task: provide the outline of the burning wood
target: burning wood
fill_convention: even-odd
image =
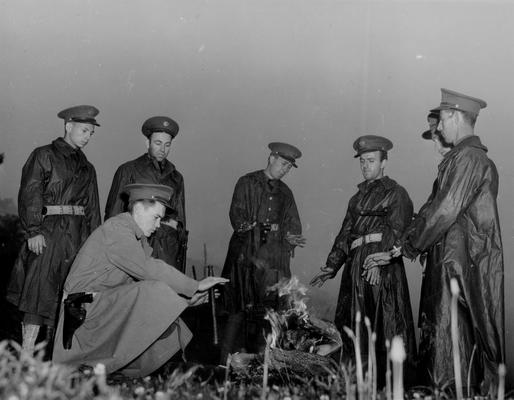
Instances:
[[[282,306],[280,310],[267,310],[265,318],[270,322],[271,330],[269,348],[269,365],[265,365],[271,370],[287,370],[302,376],[324,374],[333,369],[335,364],[327,355],[339,349],[342,345],[341,335],[332,323],[324,321],[308,313],[306,303],[306,296],[307,288],[299,282],[298,278],[294,276],[289,280],[284,280],[269,288],[268,291],[277,291]],[[250,363],[255,362],[262,363],[262,355],[235,354],[232,358],[232,366],[236,371],[246,369]]]

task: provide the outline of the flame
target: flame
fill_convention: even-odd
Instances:
[[[273,291],[278,292],[278,296],[285,299],[285,305],[279,310],[268,309],[265,317],[270,323],[272,332],[271,333],[270,348],[280,347],[286,343],[290,345],[293,341],[296,349],[303,346],[305,338],[299,338],[288,335],[300,326],[304,329],[312,329],[318,332],[322,331],[325,338],[322,342],[326,343],[326,340],[339,346],[343,343],[340,334],[333,324],[320,320],[314,316],[309,315],[306,302],[307,298],[306,295],[308,288],[300,282],[296,275],[288,279],[284,279],[267,289],[268,292]],[[313,342],[312,337],[307,340],[316,347],[318,342]]]

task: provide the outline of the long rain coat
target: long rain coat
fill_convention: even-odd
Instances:
[[[8,289],[7,299],[18,307],[20,311],[40,316],[50,325],[54,324],[63,283],[76,254],[89,235],[101,222],[100,215],[97,183],[95,170],[81,150],[72,148],[63,138],[58,138],[48,145],[37,148],[30,155],[23,168],[18,200],[18,212],[26,240],[41,233],[45,238],[46,246],[41,255],[37,255],[29,250],[25,241],[13,269]],[[85,216],[73,215],[43,215],[43,208],[48,205],[76,205],[85,207]]]
[[[94,366],[98,363],[104,363],[107,374],[118,370],[127,376],[141,377],[149,374],[158,368],[191,340],[192,334],[179,316],[188,305],[186,299],[178,294],[190,297],[198,290],[198,283],[162,261],[150,256],[152,250],[142,232],[130,214],[122,213],[108,220],[91,235],[78,254],[64,286],[65,295],[84,292],[94,293],[93,303],[85,304],[87,314],[84,323],[76,330],[72,340],[71,349],[65,350],[63,346],[63,311],[60,316],[54,344],[53,361],[74,365],[84,364]]]
[[[301,234],[301,223],[292,192],[286,184],[279,180],[269,180],[262,169],[247,174],[239,179],[235,187],[229,213],[232,226],[234,231],[230,240],[228,252],[222,273],[223,277],[231,279],[224,289],[226,310],[231,313],[243,311],[252,306],[264,306],[273,307],[277,306],[273,296],[268,297],[265,290],[282,279],[291,277],[290,260],[293,247],[285,239],[286,233]],[[262,231],[262,224],[275,224],[278,228],[266,234]],[[256,226],[249,230],[244,227],[257,222]]]
[[[358,192],[350,199],[347,212],[340,231],[327,258],[326,266],[337,271],[344,265],[335,317],[335,324],[342,334],[344,346],[343,350],[347,355],[355,353],[352,345],[342,327],[347,326],[355,332],[356,324],[356,313],[360,310],[363,322],[365,316],[369,317],[373,331],[377,334],[377,352],[385,353],[385,340],[397,335],[403,338],[409,362],[413,363],[416,352],[414,327],[407,280],[402,257],[393,259],[391,263],[381,268],[381,278],[379,286],[372,286],[366,282],[362,276],[363,271],[362,266],[367,256],[374,253],[388,251],[398,244],[406,228],[411,221],[413,212],[413,206],[407,191],[388,176],[371,182],[363,182],[358,185]],[[375,233],[382,233],[382,241],[366,243],[351,250],[352,242],[362,236]],[[362,348],[362,352],[367,353],[367,334],[364,324],[360,327]]]
[[[430,202],[414,223],[416,228],[409,230],[402,246],[405,256],[412,258],[441,242],[441,255],[437,258],[439,262],[427,263],[423,285],[430,285],[431,297],[424,300],[426,313],[422,334],[424,338],[420,352],[426,355],[424,368],[429,371],[434,379],[449,381],[454,378],[453,361],[450,355],[452,351],[450,305],[451,301],[450,280],[456,277],[461,291],[458,300],[459,323],[459,346],[463,382],[467,382],[467,374],[474,344],[477,348],[472,367],[471,383],[475,386],[485,380],[488,384],[495,381],[498,363],[505,361],[504,330],[504,271],[501,235],[496,201],[499,183],[497,170],[493,162],[486,155],[487,149],[481,142],[478,136],[472,135],[461,140],[444,158],[439,167],[437,182],[438,188]]]
[[[133,183],[151,183],[167,185],[173,188],[173,193],[170,202],[174,211],[166,216],[176,220],[179,224],[179,229],[177,230],[163,223],[149,239],[149,243],[153,250],[153,257],[160,259],[173,266],[180,267],[177,263],[177,259],[180,249],[179,236],[186,228],[185,203],[184,180],[182,175],[169,160],[165,159],[160,164],[147,153],[146,153],[136,159],[123,164],[118,168],[114,176],[106,204],[105,213],[105,220],[120,213],[127,211],[128,199],[123,192],[125,185]]]

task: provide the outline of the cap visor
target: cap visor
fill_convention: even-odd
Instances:
[[[432,139],[432,132],[429,130],[425,131],[421,135],[423,139],[430,140]]]

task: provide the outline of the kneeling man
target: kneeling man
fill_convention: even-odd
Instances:
[[[128,376],[135,377],[145,376],[156,370],[192,339],[191,332],[179,317],[186,307],[204,302],[209,288],[229,281],[223,278],[210,277],[198,282],[188,277],[164,262],[151,257],[152,249],[146,240],[159,226],[172,193],[172,188],[164,185],[134,183],[126,187],[129,197],[129,212],[112,217],[92,233],[76,257],[65,283],[63,301],[55,339],[53,361],[62,363],[93,366],[99,363],[105,364],[107,373],[118,371]]]

